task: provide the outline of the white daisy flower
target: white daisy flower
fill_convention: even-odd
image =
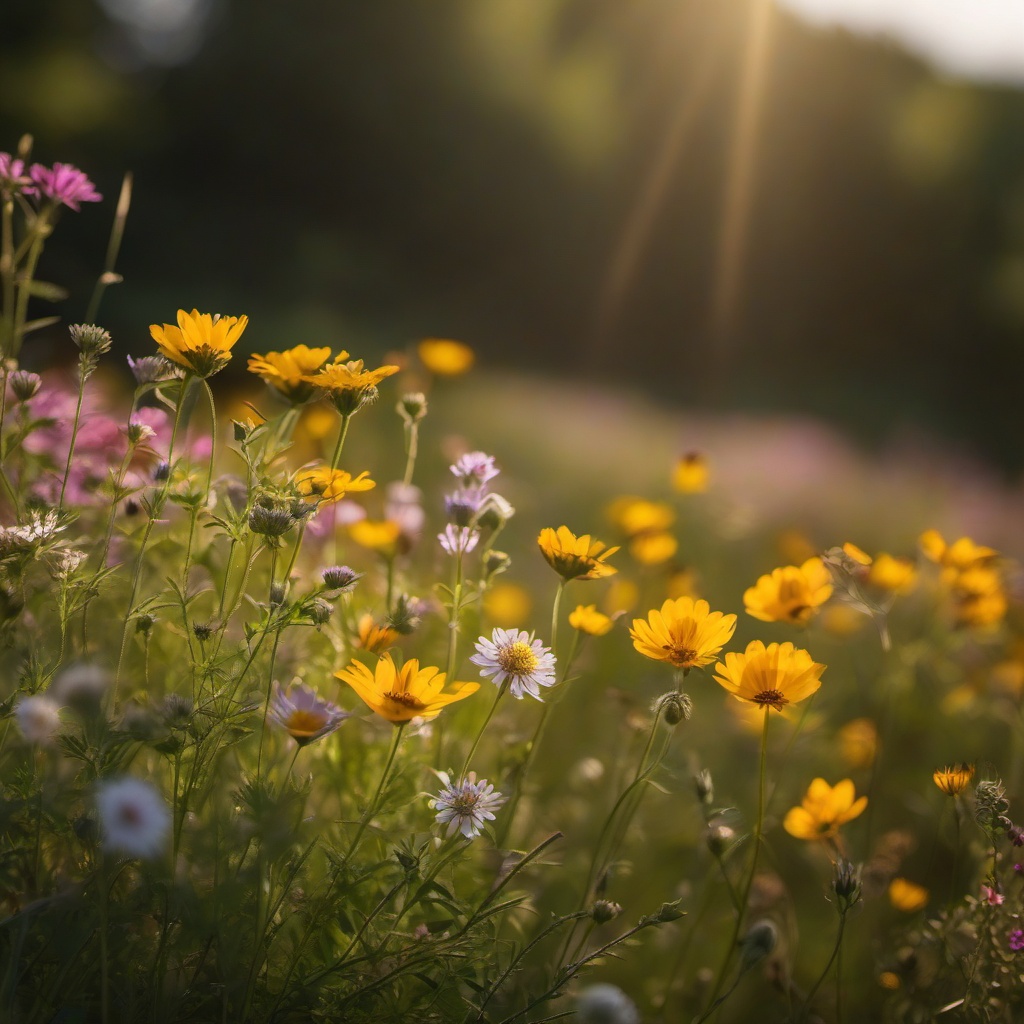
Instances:
[[[59,730],[61,725],[59,704],[50,698],[39,695],[23,697],[14,708],[14,717],[23,736],[29,743],[47,744],[51,743]]]
[[[541,701],[540,688],[552,686],[556,682],[555,669],[556,660],[549,648],[545,648],[540,640],[532,638],[526,631],[508,630],[495,627],[490,640],[481,636],[475,646],[477,653],[469,659],[481,668],[481,675],[500,686],[508,681],[510,694],[521,700],[525,692],[537,699]]]
[[[459,832],[468,840],[478,836],[486,821],[495,820],[495,812],[507,799],[484,779],[477,782],[475,772],[470,772],[467,777],[454,785],[446,772],[436,772],[445,788],[430,802],[430,806],[439,811],[436,817],[437,824],[447,826],[446,839]]]
[[[124,777],[98,783],[96,800],[104,839],[104,847],[112,853],[141,858],[154,859],[163,852],[171,824],[171,814],[160,793],[151,784],[132,777]]]

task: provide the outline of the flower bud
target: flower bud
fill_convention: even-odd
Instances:
[[[857,904],[861,899],[861,889],[860,870],[850,862],[841,859],[835,864],[833,879],[831,885],[836,897],[837,910],[842,914]]]
[[[12,391],[16,399],[20,402],[26,402],[37,394],[41,386],[41,379],[39,375],[25,370],[18,370],[9,375],[8,380]]]
[[[169,463],[165,461],[161,461],[155,468],[153,472],[153,480],[157,482],[162,482],[168,480],[170,476],[171,468]]]
[[[325,624],[330,618],[333,612],[333,607],[326,601],[321,598],[315,598],[309,606],[309,613],[314,623],[318,626]]]
[[[591,908],[591,916],[594,921],[599,924],[607,923],[622,913],[622,906],[616,902],[605,900],[597,900]]]
[[[168,360],[161,356],[146,356],[136,360],[128,355],[127,360],[136,382],[139,386],[169,379],[176,375],[176,371]]]
[[[418,392],[403,394],[397,405],[396,410],[405,422],[411,425],[418,422],[427,415],[427,401],[425,395]]]
[[[739,942],[740,952],[740,968],[741,972],[748,970],[773,952],[777,944],[778,938],[778,931],[776,926],[770,919],[763,919],[756,922]]]
[[[79,324],[70,326],[69,330],[72,340],[84,356],[97,357],[105,353],[110,349],[112,342],[110,334],[105,330],[95,325]]]
[[[707,831],[705,841],[708,848],[716,857],[720,857],[732,846],[736,839],[736,830],[725,824],[719,823],[710,826]]]
[[[500,494],[492,493],[486,495],[475,517],[476,525],[480,527],[495,530],[505,525],[515,514],[515,508],[504,498]]]
[[[209,624],[195,622],[192,626],[192,631],[198,641],[202,642],[206,642],[212,637],[214,630]]]
[[[269,591],[269,604],[273,607],[279,607],[284,603],[287,588],[283,582],[277,581],[272,581]]]
[[[249,529],[255,534],[268,537],[279,537],[288,532],[294,521],[289,511],[281,509],[268,508],[258,504],[251,509],[248,518]]]
[[[136,623],[136,632],[141,633],[145,635],[149,633],[156,621],[155,617],[147,613],[144,613],[137,616]]]
[[[689,720],[692,713],[692,701],[688,694],[671,691],[657,698],[651,709],[655,715],[661,715],[669,726],[674,726],[685,720]]]
[[[362,578],[363,574],[355,571],[347,566],[333,566],[322,570],[322,577],[325,587],[328,591],[347,592],[354,588],[357,582]]]
[[[483,567],[484,575],[488,580],[497,575],[506,571],[511,565],[511,557],[503,551],[491,550],[486,553],[483,559]]]
[[[133,447],[155,436],[156,432],[153,428],[144,423],[136,421],[131,421],[126,430],[126,435],[129,442]]]

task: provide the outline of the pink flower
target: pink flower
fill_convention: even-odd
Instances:
[[[1004,895],[993,888],[984,884],[981,888],[982,898],[991,906],[1001,905],[1004,901]]]
[[[59,204],[66,205],[77,212],[80,202],[95,202],[103,199],[84,172],[69,164],[55,163],[51,169],[39,164],[33,164],[29,172],[32,180],[43,195]]]
[[[1011,950],[1016,951],[1024,950],[1024,930],[1020,929],[1016,929],[1010,932],[1008,939],[1008,943]]]
[[[35,194],[35,189],[31,184],[31,179],[24,174],[24,162],[5,152],[0,152],[0,190],[6,190],[12,187],[26,194]]]

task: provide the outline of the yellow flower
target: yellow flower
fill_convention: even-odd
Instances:
[[[458,376],[468,371],[475,362],[474,350],[464,343],[449,339],[427,338],[420,342],[417,349],[420,360],[429,371],[440,376]]]
[[[640,594],[639,589],[634,581],[620,577],[611,582],[605,594],[602,604],[605,612],[610,615],[631,611],[638,605]]]
[[[370,614],[365,614],[360,619],[358,625],[358,646],[371,653],[378,654],[394,645],[398,639],[399,634],[389,627],[377,625]]]
[[[842,551],[854,562],[862,566],[870,566],[872,563],[872,558],[865,552],[856,545],[851,542],[847,542],[842,545]]]
[[[902,984],[900,977],[897,973],[890,971],[885,971],[880,974],[878,980],[881,987],[887,990],[894,991],[899,989]]]
[[[229,317],[201,314],[194,308],[191,314],[179,309],[177,315],[177,325],[150,325],[150,332],[163,356],[173,362],[190,370],[199,377],[206,378],[223,368],[231,358],[231,349],[241,336],[249,322],[247,316]]]
[[[606,577],[618,573],[616,568],[606,564],[605,560],[617,551],[618,547],[607,548],[604,543],[585,535],[578,537],[563,525],[556,530],[549,528],[542,529],[538,537],[538,544],[545,559],[554,570],[565,579],[593,579]]]
[[[1006,614],[1008,603],[999,571],[983,562],[959,572],[953,585],[953,596],[956,621],[961,625],[986,627],[998,624]]]
[[[362,492],[373,488],[377,485],[369,476],[368,471],[364,471],[354,478],[348,473],[338,469],[332,470],[328,465],[299,470],[294,480],[298,491],[309,501],[318,501],[326,504],[338,501],[348,492]]]
[[[714,661],[722,647],[732,636],[736,625],[737,615],[711,611],[707,601],[683,597],[674,600],[668,598],[659,609],[652,609],[646,619],[634,619],[630,633],[635,650],[653,660],[666,661],[674,667],[686,671],[693,667],[704,666]]]
[[[454,682],[449,692],[443,692],[447,676],[435,667],[420,668],[417,659],[410,659],[397,670],[389,654],[384,654],[378,661],[374,673],[359,661],[355,661],[334,675],[352,687],[368,707],[383,718],[396,724],[406,722],[415,717],[435,718],[447,704],[464,699],[477,691],[480,684],[475,682]]]
[[[815,778],[810,785],[800,807],[791,808],[784,817],[783,825],[786,831],[794,837],[807,840],[828,839],[836,836],[841,825],[859,816],[867,805],[867,796],[855,800],[855,789],[852,780],[844,779],[832,787],[822,778]]]
[[[677,598],[685,596],[697,598],[700,592],[697,573],[691,568],[682,568],[673,572],[669,577],[666,584],[666,595],[671,598]]]
[[[675,490],[681,493],[700,493],[707,490],[709,475],[709,467],[704,456],[696,452],[690,452],[680,457],[676,464],[673,472],[672,483]]]
[[[313,392],[313,386],[306,378],[322,369],[329,359],[331,351],[329,347],[310,348],[303,344],[281,352],[270,352],[265,355],[254,354],[249,357],[248,370],[260,377],[263,381],[293,404],[300,404],[308,400]],[[348,354],[344,351],[336,357],[336,361],[345,360]]]
[[[606,634],[613,628],[614,619],[598,611],[595,604],[586,606],[578,605],[568,618],[569,623],[574,629],[592,636],[602,636]]]
[[[745,591],[743,598],[747,613],[759,620],[773,622],[786,622],[796,625],[804,625],[815,615],[820,607],[831,595],[833,589],[829,572],[821,557],[812,557],[799,566],[788,566],[775,569],[772,573],[760,577],[754,586]]]
[[[526,620],[529,614],[532,604],[529,593],[521,586],[511,583],[501,583],[493,586],[486,591],[483,598],[483,610],[489,622],[500,627],[511,628]]]
[[[788,704],[799,702],[817,691],[821,684],[820,677],[826,666],[814,662],[806,650],[795,648],[792,643],[772,643],[766,647],[760,640],[750,642],[743,654],[729,652],[719,664],[715,679],[736,698],[779,711]]]
[[[662,502],[654,502],[634,496],[623,496],[615,500],[608,506],[607,513],[610,522],[629,537],[650,532],[663,532],[672,526],[675,520],[675,513],[671,506]]]
[[[900,594],[905,593],[912,589],[916,582],[917,571],[911,559],[895,557],[884,552],[880,552],[876,557],[870,567],[868,574],[868,581],[881,589]]]
[[[928,903],[930,892],[925,888],[904,878],[897,877],[892,879],[888,889],[888,893],[891,904],[895,909],[909,913],[922,909]]]
[[[368,401],[375,399],[377,386],[384,379],[398,372],[400,368],[394,365],[386,365],[373,370],[364,370],[363,360],[351,360],[347,362],[337,362],[326,365],[316,373],[307,375],[302,379],[330,396],[336,408],[344,415],[352,414]]]
[[[877,727],[871,719],[859,718],[848,722],[839,729],[838,736],[840,754],[851,768],[862,768],[870,766],[873,762],[877,752],[878,738]]]
[[[672,534],[664,532],[644,533],[633,538],[629,545],[629,552],[638,563],[649,566],[662,564],[672,558],[678,550],[678,542]]]
[[[919,541],[923,554],[930,560],[947,568],[960,571],[991,560],[997,556],[997,552],[991,548],[977,544],[969,537],[963,536],[949,545],[937,530],[931,529],[926,531],[920,536]]]
[[[357,544],[386,556],[390,556],[395,553],[402,529],[399,524],[390,520],[375,520],[363,519],[351,524],[349,528],[350,535]]]
[[[975,771],[975,766],[969,763],[957,762],[933,773],[933,780],[938,788],[948,796],[956,796],[966,788],[973,778]]]

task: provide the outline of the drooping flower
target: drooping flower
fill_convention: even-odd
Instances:
[[[955,796],[962,792],[970,783],[975,773],[975,766],[969,763],[958,762],[933,772],[933,780],[938,788],[948,796]]]
[[[190,314],[179,308],[177,315],[177,325],[150,325],[150,332],[162,355],[171,361],[187,368],[200,377],[208,377],[222,369],[231,358],[231,349],[241,336],[249,322],[247,316],[231,317],[199,313],[195,308]]]
[[[438,811],[436,822],[443,827],[447,826],[445,834],[447,839],[459,832],[468,840],[479,835],[486,822],[495,819],[495,813],[507,799],[485,779],[477,781],[475,772],[470,772],[465,778],[453,783],[448,773],[438,772],[438,776],[444,787],[430,802],[430,806]]]
[[[374,488],[376,484],[369,476],[369,471],[362,471],[357,477],[353,477],[347,472],[324,465],[301,470],[296,474],[295,483],[297,490],[308,501],[324,503],[333,503],[339,501],[349,492],[363,492]]]
[[[446,676],[435,667],[420,668],[418,660],[410,659],[397,669],[389,653],[385,653],[380,658],[373,672],[359,661],[354,661],[346,668],[335,673],[336,677],[351,686],[368,707],[383,718],[396,724],[406,722],[415,717],[435,718],[446,705],[470,696],[480,688],[477,682],[454,682],[448,691],[444,691]]]
[[[418,342],[417,351],[420,360],[427,369],[439,376],[457,376],[469,371],[475,360],[475,353],[471,347],[461,342],[450,339],[428,338]]]
[[[500,686],[508,681],[509,691],[515,698],[522,699],[525,692],[541,701],[540,687],[549,687],[555,684],[555,656],[539,640],[522,630],[494,628],[491,639],[480,637],[475,645],[476,653],[469,660],[481,668],[481,675]]]
[[[743,596],[745,608],[748,614],[762,621],[777,622],[787,622],[794,625],[805,625],[832,594],[831,576],[822,559],[816,556],[807,560],[801,566],[784,566],[760,577],[754,586],[747,589]]]
[[[82,171],[72,165],[57,162],[50,169],[41,164],[33,164],[29,172],[31,178],[40,193],[60,205],[65,205],[78,213],[80,202],[96,202],[102,200],[102,196],[96,191],[94,185]]]
[[[895,909],[908,913],[913,913],[927,905],[930,895],[928,889],[901,877],[892,879],[888,888],[888,894],[890,902]]]
[[[328,364],[315,373],[305,375],[303,379],[327,395],[342,415],[349,415],[377,397],[377,386],[386,378],[398,372],[400,368],[394,365],[385,365],[373,370],[364,369],[363,359],[346,361],[339,361]]]
[[[709,466],[705,457],[700,452],[690,452],[681,456],[675,466],[672,479],[673,488],[678,492],[686,494],[701,493],[707,490],[710,474]]]
[[[564,580],[579,579],[583,580],[602,578],[615,574],[618,570],[605,562],[619,547],[607,548],[604,543],[587,535],[576,536],[564,524],[556,530],[548,527],[541,530],[538,539],[538,545],[546,561]]]
[[[285,691],[275,682],[268,712],[268,716],[283,729],[302,747],[337,730],[350,714],[333,703],[318,696],[315,690],[302,684],[292,687]]]
[[[579,605],[569,615],[568,620],[570,625],[580,632],[593,636],[602,636],[606,634],[613,628],[615,619],[597,610],[596,605],[592,604],[587,606]]]
[[[812,781],[799,807],[790,808],[784,819],[783,825],[786,831],[794,837],[807,840],[831,839],[837,835],[840,826],[860,815],[868,804],[866,795],[856,799],[854,784],[850,779],[843,779],[833,787],[820,777]]]
[[[331,357],[330,347],[311,348],[302,344],[280,352],[272,351],[264,355],[254,354],[249,357],[248,370],[258,376],[273,389],[294,405],[303,404],[313,395],[314,387],[307,378],[322,369]],[[348,352],[342,352],[334,359],[338,362],[347,358]]]
[[[442,548],[447,554],[454,556],[471,552],[477,545],[480,535],[478,531],[465,527],[458,527],[448,523],[444,532],[437,535]]]
[[[708,602],[685,597],[666,600],[660,610],[652,609],[646,619],[635,618],[630,632],[635,650],[651,659],[668,662],[675,668],[686,671],[712,663],[732,636],[736,626],[737,615],[711,611]]]
[[[130,777],[99,782],[96,799],[105,848],[112,853],[141,858],[155,858],[162,853],[171,825],[171,814],[161,795],[150,783]]]
[[[50,744],[59,731],[61,725],[60,712],[60,704],[48,697],[38,694],[21,698],[14,707],[14,716],[21,734],[28,742],[43,745]]]
[[[818,690],[821,684],[820,677],[826,666],[814,662],[806,650],[795,648],[792,643],[772,643],[766,647],[762,641],[755,640],[748,645],[744,653],[727,652],[723,661],[718,664],[715,679],[737,699],[780,711],[788,704],[799,702]]]

